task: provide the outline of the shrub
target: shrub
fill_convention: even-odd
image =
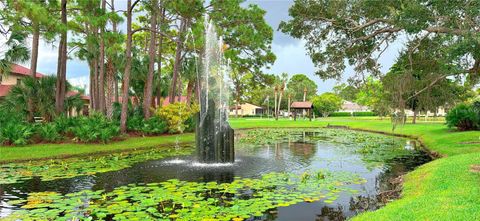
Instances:
[[[190,126],[186,124],[188,119],[193,117],[198,111],[198,105],[192,105],[190,106],[186,104],[178,102],[176,103],[170,104],[159,109],[155,111],[155,115],[166,121],[168,128],[169,133],[183,133]]]
[[[457,127],[457,129],[461,131],[478,129],[480,124],[479,113],[480,112],[476,111],[473,105],[463,104],[459,104],[447,113],[446,119],[448,127]]]
[[[54,119],[53,123],[55,124],[55,128],[58,130],[56,131],[63,134],[71,132],[72,128],[73,128],[79,125],[79,117],[68,117],[64,115],[62,115]]]
[[[377,114],[373,112],[353,112],[353,116],[361,117],[362,116],[377,116]]]
[[[157,116],[154,116],[146,120],[143,121],[143,127],[138,130],[144,134],[153,135],[166,133],[168,129],[167,123],[164,120]]]
[[[4,126],[0,127],[0,144],[6,144],[17,145],[19,146],[28,144],[29,140],[33,133],[33,129],[30,125],[26,124],[18,123],[8,123]]]
[[[333,117],[349,117],[353,115],[349,112],[333,112],[335,113],[331,113],[330,116]]]
[[[37,126],[36,131],[38,135],[39,135],[41,139],[46,141],[53,142],[61,140],[63,137],[59,132],[55,123],[47,123],[45,124],[41,124]]]
[[[120,128],[115,122],[108,120],[103,114],[95,113],[87,117],[79,117],[79,124],[71,129],[75,139],[84,142],[93,142],[100,141],[106,143],[110,141],[115,137],[119,135]]]

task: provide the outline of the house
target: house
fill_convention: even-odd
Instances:
[[[3,97],[7,96],[11,89],[16,85],[22,84],[22,80],[27,77],[30,77],[30,69],[20,65],[13,63],[9,74],[0,74],[0,101]],[[90,96],[80,95],[81,99],[83,100],[85,104],[83,110],[69,110],[68,113],[69,116],[76,116],[81,114],[87,116],[90,105]],[[69,91],[66,93],[66,97],[74,96],[75,95],[80,93],[76,91]],[[38,72],[36,74],[36,78],[41,78],[47,75]]]
[[[20,85],[25,77],[30,77],[30,69],[27,68],[23,66],[16,64],[12,64],[11,68],[10,73],[6,74],[0,74],[0,99],[1,99],[6,96],[15,85]],[[44,74],[37,72],[36,75],[37,79],[45,76]]]
[[[363,106],[353,102],[348,101],[344,101],[339,112],[348,112],[352,114],[354,112],[367,112],[371,110],[366,106]]]
[[[83,107],[81,110],[71,109],[67,111],[67,115],[71,117],[83,115],[89,115],[90,99],[90,97],[82,94],[79,93],[81,92],[75,91],[69,91],[65,94],[67,98],[72,96],[79,95],[80,95],[80,97],[84,103]]]
[[[229,115],[235,115],[238,113],[239,116],[257,115],[261,115],[264,114],[264,108],[248,103],[243,103],[245,104],[237,105],[230,107],[230,111]]]

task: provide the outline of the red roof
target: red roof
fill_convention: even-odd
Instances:
[[[90,97],[79,93],[78,91],[69,91],[66,93],[66,97],[69,97],[74,96],[78,94],[80,94],[80,98],[84,100],[90,100]]]
[[[312,102],[304,101],[306,102],[294,102],[291,104],[291,108],[305,109],[309,109],[313,107]]]
[[[169,99],[168,97],[164,98],[163,97],[162,106],[166,106],[166,105],[170,104]],[[187,96],[181,96],[180,98],[180,102],[185,103],[186,103],[187,98],[185,97]],[[175,96],[174,102],[178,102],[178,96]]]
[[[16,64],[12,64],[11,71],[11,73],[13,73],[17,74],[31,76],[30,69],[20,65]],[[40,78],[45,76],[44,74],[37,72],[36,75],[37,78]]]
[[[0,97],[2,97],[6,96],[14,85],[0,85]]]

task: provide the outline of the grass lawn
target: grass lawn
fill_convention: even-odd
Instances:
[[[112,152],[127,151],[164,145],[170,145],[174,144],[178,141],[180,143],[187,142],[191,142],[194,140],[194,136],[193,132],[188,134],[164,136],[148,137],[135,137],[120,141],[107,144],[77,144],[73,143],[57,144],[40,144],[17,147],[10,147],[0,146],[0,163],[5,162],[30,160],[39,159],[44,159],[61,158],[73,156],[77,156],[91,154],[98,154]]]
[[[441,122],[424,122],[420,121],[417,125],[409,124],[398,126],[394,132],[398,134],[413,136],[421,140],[428,148],[444,157],[426,164],[405,176],[404,190],[401,198],[376,211],[364,213],[354,218],[354,220],[480,220],[480,173],[471,171],[471,165],[480,164],[480,132],[455,132],[450,130]],[[0,162],[17,160],[61,157],[113,151],[123,151],[175,143],[177,139],[181,142],[193,141],[194,134],[183,134],[185,135],[135,138],[109,144],[44,144],[21,147],[0,147]],[[264,127],[323,127],[329,125],[348,126],[355,129],[392,133],[392,126],[389,120],[381,120],[369,117],[347,118],[339,118],[318,119],[312,122],[304,120],[295,121],[285,120],[275,121],[271,119],[231,119],[230,123],[234,129]]]

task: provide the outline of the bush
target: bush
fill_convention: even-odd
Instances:
[[[359,117],[364,116],[377,116],[377,114],[373,112],[353,112],[353,116]]]
[[[63,136],[60,134],[56,124],[54,123],[47,123],[45,124],[41,124],[37,126],[36,131],[37,133],[40,137],[43,140],[51,142],[59,141],[59,140],[63,139]]]
[[[331,117],[349,117],[353,115],[349,112],[333,112],[335,113],[331,113],[330,116]]]
[[[84,142],[95,142],[100,141],[106,143],[110,141],[115,137],[119,135],[120,128],[115,122],[108,120],[103,114],[95,113],[87,117],[80,117],[78,121],[79,124],[71,129],[75,139]]]
[[[8,123],[4,126],[0,127],[0,144],[15,145],[21,146],[24,145],[28,144],[29,140],[33,133],[33,129],[30,125],[21,123],[10,123],[12,122]]]
[[[458,130],[462,131],[478,129],[480,125],[480,111],[476,110],[473,105],[465,104],[459,104],[447,113],[446,119],[448,127],[457,127]]]
[[[73,128],[79,125],[79,117],[68,117],[64,115],[62,115],[54,119],[53,123],[55,124],[55,129],[56,127],[57,132],[64,134],[71,132],[72,128]]]
[[[168,128],[169,133],[182,133],[187,129],[192,127],[186,124],[188,119],[193,118],[194,114],[198,112],[198,105],[192,105],[190,106],[184,103],[174,103],[163,107],[155,111],[155,115],[166,121]],[[190,122],[189,124],[194,124]]]
[[[162,134],[166,132],[167,132],[168,128],[167,124],[164,120],[157,116],[155,116],[143,121],[143,125],[140,129],[139,131],[143,133],[143,134],[154,135]]]

